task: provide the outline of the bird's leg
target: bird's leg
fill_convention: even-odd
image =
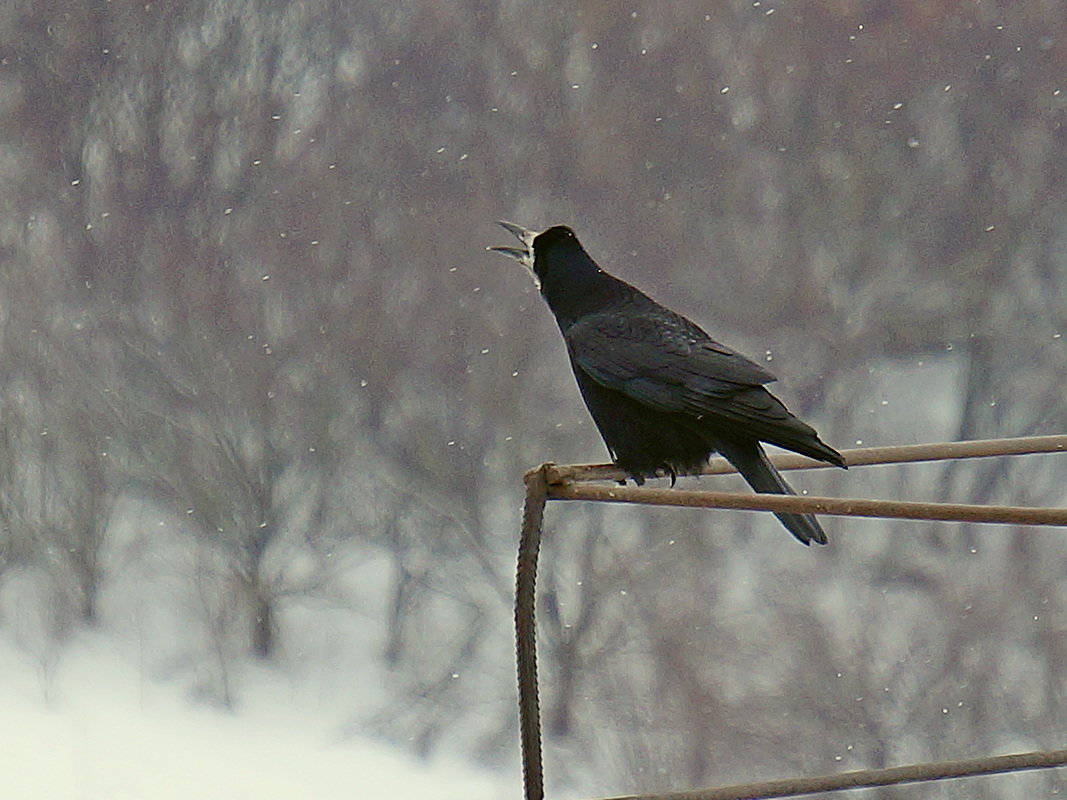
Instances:
[[[662,469],[664,469],[671,479],[671,488],[674,488],[676,484],[678,476],[677,472],[673,466],[669,464],[665,464]]]

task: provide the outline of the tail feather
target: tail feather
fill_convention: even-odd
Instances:
[[[796,494],[769,460],[758,442],[740,444],[723,442],[717,449],[738,471],[754,490],[759,493]],[[813,542],[826,545],[828,538],[814,515],[782,512],[774,512],[776,516],[792,535],[805,545],[809,545]]]

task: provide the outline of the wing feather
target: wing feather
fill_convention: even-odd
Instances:
[[[698,327],[677,315],[663,313],[666,309],[656,309],[656,313],[637,315],[608,312],[586,315],[564,333],[574,363],[601,385],[624,393],[632,398],[662,411],[686,413],[699,417],[707,416],[735,423],[753,422],[772,423],[786,420],[790,416],[783,406],[760,387],[776,379],[770,372],[733,350],[711,339]]]

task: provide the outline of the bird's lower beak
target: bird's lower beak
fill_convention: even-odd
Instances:
[[[528,250],[519,248],[500,246],[492,246],[487,248],[488,250],[501,253],[520,261],[524,261],[528,255]]]
[[[499,225],[519,239],[524,244],[522,248],[515,247],[493,246],[486,249],[501,253],[515,259],[532,272],[533,268],[533,253],[532,248],[533,240],[537,234],[511,222],[503,221],[498,221]]]

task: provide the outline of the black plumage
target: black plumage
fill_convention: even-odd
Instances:
[[[757,492],[794,493],[768,459],[760,443],[764,441],[843,468],[843,456],[820,440],[815,430],[790,413],[764,386],[776,379],[767,370],[713,339],[695,323],[657,303],[635,287],[604,272],[584,250],[571,228],[557,225],[537,234],[512,223],[499,223],[522,241],[524,247],[491,247],[519,261],[531,271],[562,332],[580,392],[616,464],[639,485],[660,473],[675,476],[699,472],[715,451],[725,457]],[[826,536],[813,514],[777,513],[778,518],[801,543],[826,543]]]

